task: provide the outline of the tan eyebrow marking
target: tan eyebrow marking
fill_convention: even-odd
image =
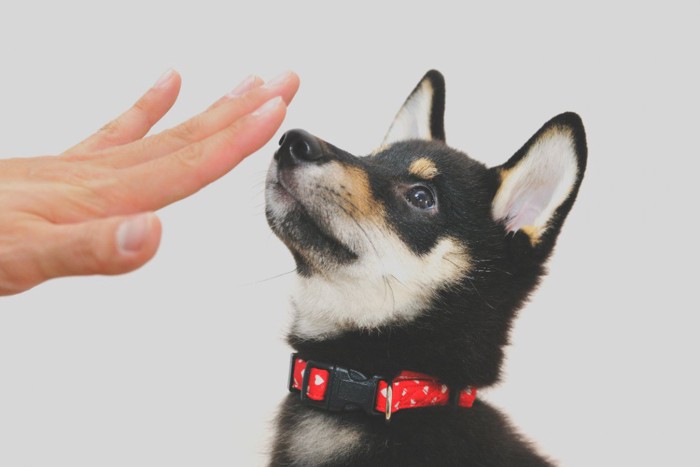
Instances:
[[[439,173],[434,163],[430,160],[426,158],[419,158],[411,163],[409,168],[409,172],[417,177],[422,179],[429,180],[435,177]]]

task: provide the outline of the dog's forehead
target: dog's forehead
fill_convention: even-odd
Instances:
[[[425,141],[404,141],[381,149],[366,158],[370,167],[374,166],[394,175],[403,175],[427,180],[431,180],[441,173],[450,172],[454,176],[479,164],[465,154],[447,146],[443,142]]]

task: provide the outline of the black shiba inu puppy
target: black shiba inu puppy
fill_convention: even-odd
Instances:
[[[575,199],[584,174],[587,153],[584,129],[578,115],[566,112],[550,120],[505,164],[490,169],[444,143],[444,77],[430,70],[415,88],[397,115],[381,147],[368,157],[357,157],[303,131],[291,130],[283,136],[268,174],[266,192],[268,224],[286,245],[296,260],[298,283],[292,298],[294,318],[288,340],[297,353],[292,358],[290,393],[279,414],[271,466],[538,466],[551,464],[514,430],[499,411],[475,397],[477,390],[497,383],[513,317],[537,285],[563,223]]]

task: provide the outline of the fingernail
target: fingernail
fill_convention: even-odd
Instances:
[[[133,253],[140,250],[148,237],[150,229],[150,220],[151,214],[143,214],[128,219],[121,223],[118,228],[116,233],[117,247],[121,253]]]
[[[153,88],[159,88],[163,87],[171,80],[175,73],[174,69],[171,68],[166,71],[163,75],[161,75],[159,79],[154,83]]]
[[[271,99],[257,109],[251,114],[254,116],[263,116],[269,113],[278,107],[282,101],[282,96],[278,96]]]
[[[278,86],[284,82],[290,77],[291,73],[290,71],[286,71],[281,74],[275,77],[268,81],[265,85],[266,88],[273,88],[277,86]]]
[[[243,94],[253,88],[257,81],[262,79],[254,75],[250,75],[240,83],[231,91],[225,97],[237,97]]]

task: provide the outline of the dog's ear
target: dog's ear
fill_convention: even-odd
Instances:
[[[494,168],[500,178],[500,185],[492,202],[492,213],[495,220],[502,223],[507,231],[518,237],[521,232],[529,238],[529,243],[534,247],[543,247],[546,251],[551,247],[575,199],[586,168],[587,152],[585,132],[580,116],[573,113],[564,113],[550,120],[507,162],[501,166]]]
[[[429,70],[417,85],[401,107],[384,139],[382,147],[395,142],[414,139],[433,140],[445,141],[444,122],[445,94],[445,86],[444,79],[441,73],[435,70]]]

